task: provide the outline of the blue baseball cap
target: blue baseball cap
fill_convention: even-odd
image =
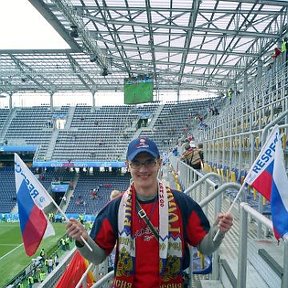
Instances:
[[[147,137],[140,137],[131,141],[128,146],[126,158],[127,158],[127,160],[131,161],[140,153],[144,152],[148,153],[155,158],[159,158],[160,156],[159,151],[157,147],[156,143]]]

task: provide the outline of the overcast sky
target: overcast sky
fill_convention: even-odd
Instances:
[[[54,29],[40,14],[30,3],[28,0],[1,0],[0,19],[0,49],[54,49],[69,48],[68,44],[62,39]]]

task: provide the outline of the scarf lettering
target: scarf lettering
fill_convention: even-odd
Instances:
[[[123,244],[127,246],[130,244],[131,240],[127,238],[121,237],[119,237],[119,244]]]
[[[183,287],[181,283],[176,283],[174,284],[166,284],[160,285],[160,288],[182,288]]]
[[[113,282],[113,287],[122,288],[132,288],[132,283],[129,283],[125,281],[121,280],[116,280],[116,278]]]
[[[172,192],[171,194],[169,193],[168,195],[169,206],[168,210],[169,214],[169,227],[168,225],[169,232],[173,232],[180,233],[180,228],[178,224],[176,227],[172,227],[173,223],[177,222],[175,223],[177,224],[179,219],[178,215],[174,213],[173,212],[177,210],[177,209],[175,201],[169,201],[173,196],[172,197]]]
[[[181,251],[182,247],[181,243],[175,242],[169,242],[168,245],[168,249],[171,249]]]
[[[132,207],[132,203],[131,201],[127,201],[125,207],[124,225],[124,227],[125,227],[128,228],[126,227],[130,228],[131,224],[131,215]]]

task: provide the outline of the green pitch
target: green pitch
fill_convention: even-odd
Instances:
[[[56,236],[51,236],[43,240],[42,241],[37,252],[36,252],[34,256],[30,257],[25,254],[25,251],[23,246],[19,223],[0,223],[0,283],[0,287],[6,287],[4,286],[26,267],[31,263],[32,258],[39,256],[40,249],[44,247],[47,252],[56,245],[58,240],[65,234],[65,224],[59,223],[54,223],[53,225],[55,230]]]

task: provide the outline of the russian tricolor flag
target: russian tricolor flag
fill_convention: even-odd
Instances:
[[[288,180],[284,163],[284,159],[279,128],[277,124],[270,134],[259,155],[253,164],[245,179],[245,182],[256,189],[260,193],[268,200],[270,201],[273,226],[276,239],[288,237]]]
[[[50,196],[45,189],[17,154],[14,155],[15,173],[15,177],[17,196],[18,209],[20,224],[24,246],[27,255],[30,256],[34,255],[40,244],[43,237],[47,237],[55,234],[54,228],[48,220],[43,210],[52,202]]]

